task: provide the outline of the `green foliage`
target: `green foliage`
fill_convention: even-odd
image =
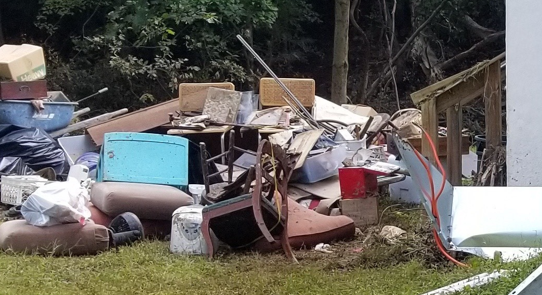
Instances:
[[[241,34],[250,41],[256,49],[264,51],[261,56],[274,62],[274,56],[281,56],[279,66],[304,59],[305,53],[314,51],[310,38],[302,38],[305,24],[317,21],[317,17],[305,0],[257,0],[132,0],[126,1],[104,0],[44,0],[35,25],[47,35],[46,40],[51,44],[62,46],[57,47],[72,65],[72,69],[107,63],[113,72],[127,82],[131,92],[144,93],[150,90],[143,86],[156,81],[163,91],[173,91],[180,82],[219,81],[230,81],[238,83],[252,82],[255,67],[235,36]],[[155,96],[143,95],[147,98]]]
[[[469,48],[480,39],[472,33],[466,25],[464,19],[467,15],[484,27],[498,31],[505,29],[505,0],[491,1],[450,0],[444,9],[440,12],[439,16],[435,21],[436,25],[432,25],[430,30],[436,37],[433,41],[438,44],[434,48],[446,48],[451,56]],[[424,21],[443,0],[428,0],[426,1],[421,1],[416,13],[418,24]]]

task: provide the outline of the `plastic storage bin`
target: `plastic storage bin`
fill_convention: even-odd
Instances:
[[[77,103],[69,101],[62,92],[48,92],[50,99],[43,103],[45,109],[41,111],[41,113],[36,112],[30,101],[16,100],[8,100],[0,101],[0,124],[10,124],[28,128],[33,127],[40,128],[48,132],[61,129],[69,125]]]
[[[338,174],[338,168],[343,167],[342,163],[346,157],[347,148],[346,145],[338,145],[329,151],[308,157],[302,167],[296,170],[291,177],[291,182],[306,183],[314,183]]]
[[[29,176],[1,176],[1,189],[0,193],[1,197],[0,199],[1,203],[15,206],[20,205],[33,193],[40,187],[50,182],[46,179],[36,175],[31,175]]]
[[[80,157],[87,152],[99,152],[99,148],[95,145],[89,135],[80,135],[76,136],[70,136],[58,138],[58,142],[61,147],[64,151],[67,157],[70,166],[75,164],[76,160]]]
[[[188,185],[188,140],[182,137],[154,134],[123,132],[116,132],[104,134],[104,142],[100,154],[100,159],[97,172],[96,181],[101,182],[113,181],[114,182],[126,182],[171,185],[181,188]]]

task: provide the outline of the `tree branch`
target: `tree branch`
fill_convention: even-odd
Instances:
[[[364,43],[366,44],[370,43],[369,42],[368,38],[365,32],[358,23],[355,17],[355,12],[358,6],[359,2],[359,0],[353,0],[351,5],[350,14],[350,21],[353,27],[362,35]]]
[[[421,32],[431,21],[444,6],[450,0],[443,0],[439,5],[431,14],[416,30],[403,45],[394,57],[391,62],[392,65],[402,56]],[[387,65],[383,72],[383,74],[372,83],[371,86],[366,95],[371,96],[376,90],[383,80],[387,80],[391,76],[390,65]]]
[[[4,34],[3,33],[2,18],[1,13],[2,15],[2,7],[1,9],[2,4],[0,2],[0,46],[4,44],[5,42]]]
[[[482,26],[473,20],[470,16],[466,15],[464,17],[464,21],[465,23],[469,28],[472,32],[481,38],[485,38],[495,33],[496,33],[496,31]]]
[[[439,70],[444,70],[450,67],[456,63],[468,57],[469,55],[483,47],[495,41],[500,37],[505,35],[505,31],[501,31],[487,36],[486,38],[472,46],[471,48],[439,64],[435,67],[441,69]]]

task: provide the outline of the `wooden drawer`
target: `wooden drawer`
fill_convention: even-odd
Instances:
[[[13,82],[0,82],[0,99],[5,100],[33,99],[47,97],[47,85],[46,80],[39,80],[35,81]]]

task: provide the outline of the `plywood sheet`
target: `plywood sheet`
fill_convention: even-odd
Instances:
[[[308,184],[295,183],[291,183],[290,186],[300,189],[313,195],[321,198],[328,199],[332,199],[337,198],[341,196],[341,192],[339,179],[338,175],[334,176],[316,183]]]
[[[286,86],[305,107],[311,107],[314,105],[315,97],[315,81],[311,79],[281,78],[280,81],[286,85]],[[287,94],[273,78],[262,78],[260,81],[260,99],[262,106],[268,107],[269,106],[289,106],[284,100],[283,97],[289,98]]]
[[[311,130],[300,134],[295,137],[292,142],[288,149],[288,152],[293,153],[301,153],[299,158],[294,169],[297,169],[303,166],[304,163],[310,152],[323,132],[323,130]]]
[[[376,197],[368,197],[364,199],[356,199],[340,200],[340,207],[343,215],[347,216],[353,219],[356,226],[357,227],[363,228],[368,226],[377,224],[379,219],[378,212],[378,201]]]
[[[169,123],[169,118],[168,113],[173,113],[178,110],[178,99],[174,99],[169,101],[139,110],[94,126],[87,129],[88,133],[97,146],[101,146],[104,138],[104,134],[110,132],[142,132]]]
[[[207,95],[208,89],[211,87],[229,90],[235,90],[234,84],[227,82],[222,83],[181,83],[179,86],[179,96],[180,110],[186,112],[202,112]]]

